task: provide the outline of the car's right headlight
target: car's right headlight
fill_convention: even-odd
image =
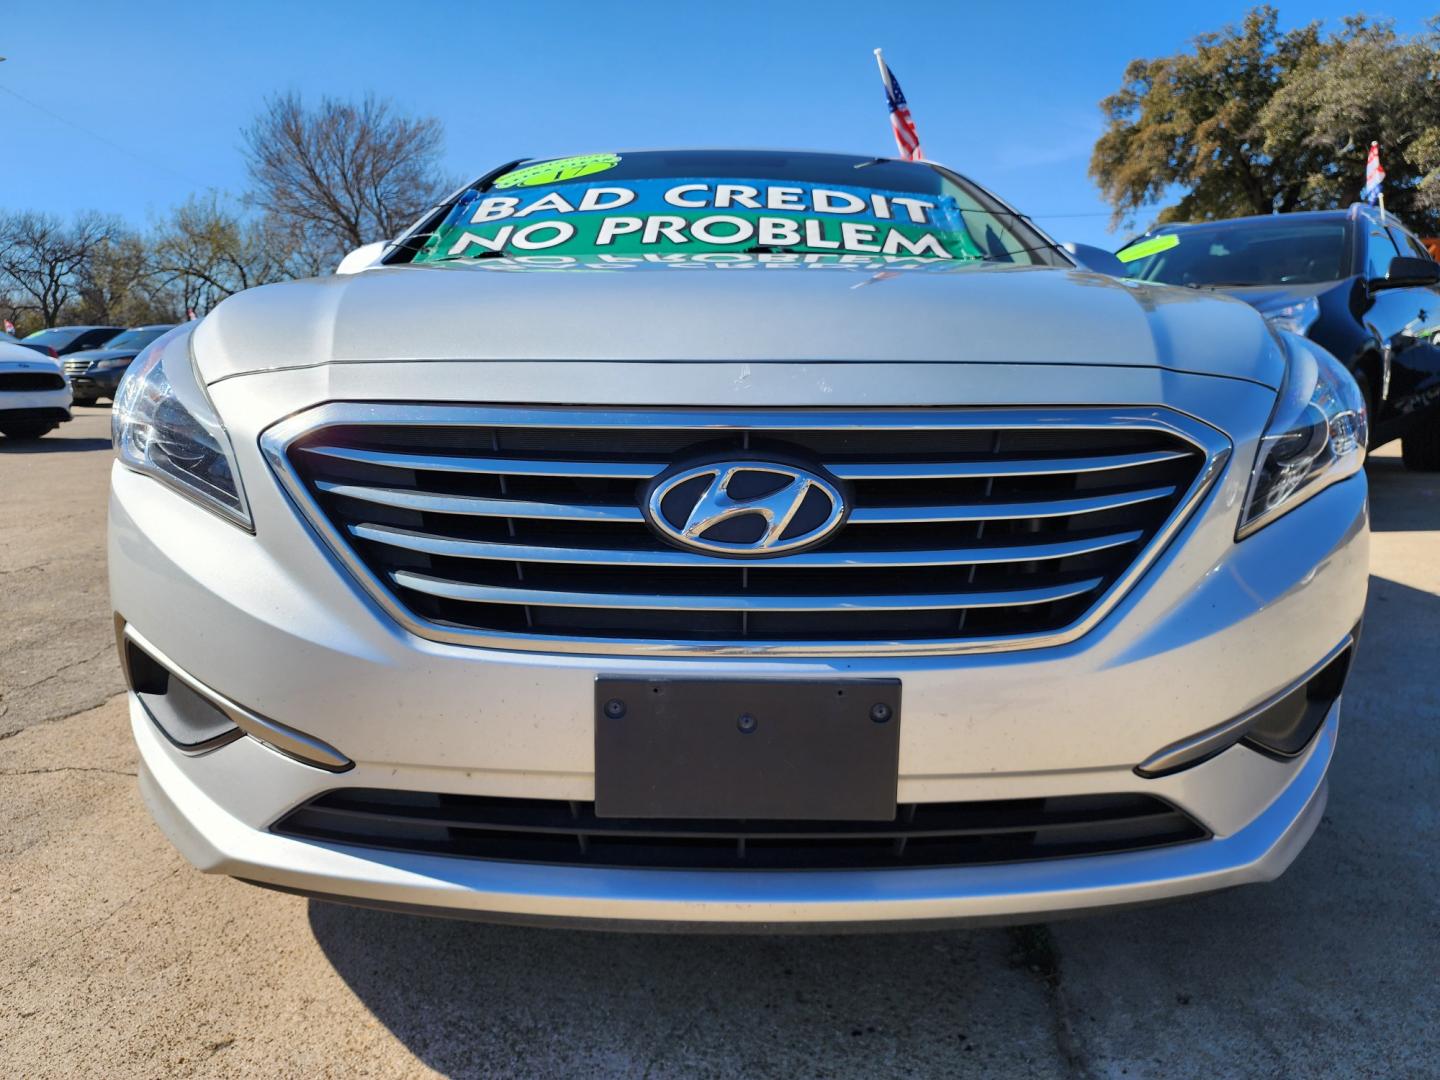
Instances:
[[[175,328],[146,347],[123,375],[116,393],[112,415],[112,437],[119,460],[127,467],[159,479],[200,504],[248,530],[252,525],[230,440],[195,371],[190,349],[190,325]]]
[[[1236,539],[1252,533],[1330,485],[1358,473],[1363,463],[1368,436],[1367,404],[1353,377],[1331,354],[1293,333],[1279,334],[1289,359],[1285,380],[1256,457]]]

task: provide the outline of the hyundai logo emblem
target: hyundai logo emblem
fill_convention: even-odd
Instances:
[[[652,481],[644,497],[644,512],[651,526],[672,544],[714,555],[738,558],[761,558],[775,556],[820,544],[842,527],[848,511],[847,500],[838,483],[817,469],[778,460],[724,460],[672,467]]]

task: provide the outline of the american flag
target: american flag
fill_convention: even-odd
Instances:
[[[1386,175],[1380,160],[1380,151],[1378,142],[1372,142],[1369,149],[1365,177],[1365,184],[1361,191],[1362,198],[1373,204],[1380,200],[1383,208],[1382,191],[1382,185]]]
[[[877,48],[874,52],[885,88],[891,123],[900,157],[905,160],[922,160],[922,153],[918,133],[901,87],[883,58],[881,50]]]

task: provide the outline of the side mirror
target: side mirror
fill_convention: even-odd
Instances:
[[[1117,277],[1124,277],[1126,272],[1124,264],[1111,252],[1099,247],[1075,242],[1067,242],[1060,245],[1078,265],[1082,269]]]
[[[1369,286],[1372,291],[1404,287],[1422,287],[1440,284],[1440,263],[1431,260],[1408,256],[1398,256],[1392,260],[1383,279],[1374,279],[1369,282]]]
[[[353,274],[369,268],[377,263],[389,245],[389,241],[380,241],[364,245],[347,253],[338,264],[335,273],[339,275]]]

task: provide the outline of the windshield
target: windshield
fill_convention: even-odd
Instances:
[[[414,255],[414,262],[461,261],[502,257],[553,264],[571,262],[692,261],[703,256],[778,255],[838,258],[852,255],[881,261],[994,260],[1023,264],[1065,265],[1044,237],[981,190],[929,164],[816,153],[708,151],[593,154],[522,165],[463,195]]]
[[[84,328],[50,328],[33,332],[22,340],[57,348],[62,347],[75,339],[82,333],[86,332]]]
[[[140,349],[147,345],[169,329],[169,327],[135,329],[125,331],[105,343],[105,349]]]
[[[1334,281],[1350,275],[1345,221],[1334,220],[1287,221],[1279,217],[1273,221],[1223,222],[1205,226],[1190,226],[1149,236],[1119,251],[1116,256],[1127,265],[1127,278],[1193,287],[1310,284]]]

